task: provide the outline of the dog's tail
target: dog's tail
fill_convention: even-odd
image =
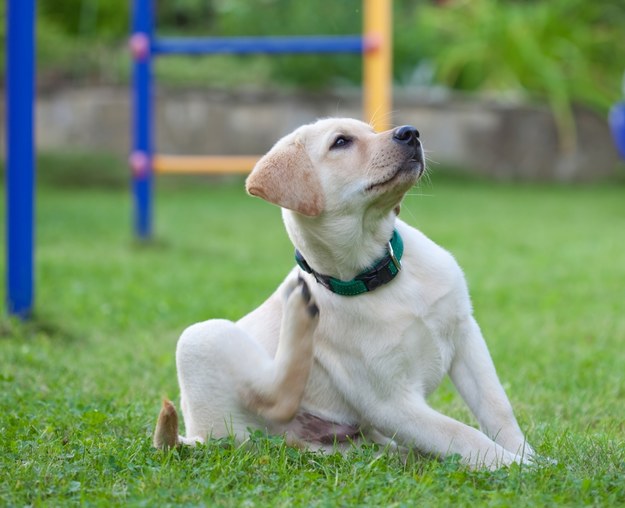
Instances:
[[[174,404],[167,399],[164,399],[161,410],[158,417],[153,439],[153,444],[155,448],[166,450],[176,447],[180,443],[178,431],[178,416]]]

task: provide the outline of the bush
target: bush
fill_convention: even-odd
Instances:
[[[131,0],[38,0],[39,18],[54,24],[65,34],[86,39],[97,39],[101,38],[116,39],[127,35],[129,27],[129,17]]]
[[[619,0],[592,2],[581,0],[520,1],[484,0],[457,0],[442,9],[426,4],[418,10],[414,24],[418,31],[426,55],[434,64],[436,81],[457,90],[513,92],[532,98],[546,99],[554,112],[560,131],[563,148],[568,149],[574,146],[575,136],[571,105],[575,102],[584,103],[604,113],[619,95],[621,74],[625,68],[625,50],[622,43],[622,27],[625,22],[625,12]]]

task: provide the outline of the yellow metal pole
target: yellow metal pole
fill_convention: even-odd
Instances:
[[[158,154],[154,156],[153,163],[154,172],[161,173],[198,174],[218,174],[237,173],[242,174],[249,173],[261,156],[183,156]]]
[[[364,6],[364,19],[365,47],[363,59],[363,108],[365,121],[371,123],[376,131],[382,131],[388,129],[391,123],[392,91],[392,0],[363,0]]]

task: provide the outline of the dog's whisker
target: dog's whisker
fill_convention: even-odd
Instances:
[[[435,197],[435,195],[433,194],[427,194],[423,192],[418,189],[414,189],[406,193],[406,196],[415,197]]]
[[[379,114],[382,107],[378,107],[374,112],[368,122],[372,128],[378,120],[384,123],[388,123],[390,130],[399,126],[391,121],[393,116],[400,112],[397,110],[393,110],[383,113],[385,114]]]

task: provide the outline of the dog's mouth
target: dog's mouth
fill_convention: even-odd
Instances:
[[[381,188],[400,180],[404,179],[409,180],[413,180],[413,184],[421,176],[424,171],[425,167],[422,148],[418,147],[411,156],[398,167],[388,176],[379,181],[373,183],[366,187],[367,192]]]

